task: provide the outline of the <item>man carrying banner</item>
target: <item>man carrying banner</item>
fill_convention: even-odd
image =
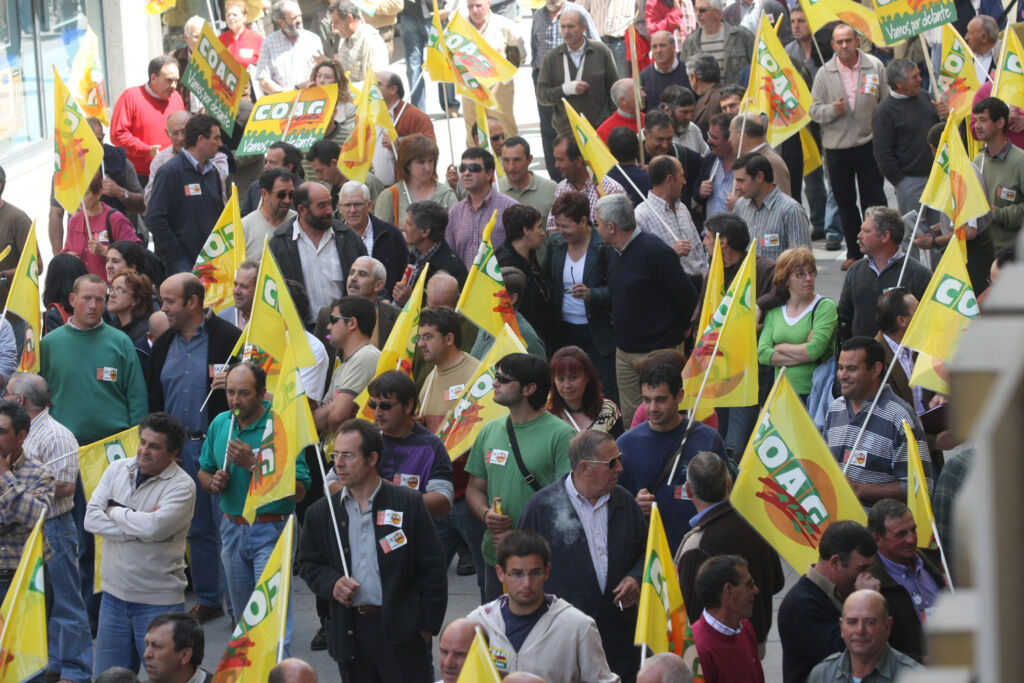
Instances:
[[[992,74],[997,71],[1001,45],[999,38],[1000,27],[993,17],[986,14],[981,14],[971,19],[967,24],[963,36],[974,55],[974,66],[978,82],[983,84],[992,78]]]
[[[889,498],[906,500],[908,447],[902,426],[904,420],[913,425],[923,463],[929,492],[933,484],[931,459],[921,423],[915,411],[895,395],[888,386],[883,389],[859,444],[855,443],[864,424],[871,404],[878,392],[884,372],[884,351],[880,343],[870,337],[852,337],[843,344],[838,361],[837,377],[842,395],[833,402],[826,416],[824,434],[827,445],[839,464],[844,465],[844,472],[855,494],[867,511],[877,501]],[[857,451],[850,453],[855,444]]]
[[[281,421],[276,419],[266,395],[266,374],[262,368],[252,363],[239,363],[230,368],[225,380],[228,409],[211,419],[199,463],[198,482],[212,496],[219,496],[219,507],[223,517],[220,522],[221,558],[228,583],[227,587],[233,614],[239,619],[243,617],[247,603],[297,502],[302,500],[311,481],[305,457],[297,457],[295,464],[295,494],[258,507],[254,521],[250,523],[242,516],[251,481],[264,460],[263,448],[275,448],[274,431],[282,428]],[[289,605],[288,634],[285,645],[286,652],[291,631],[291,609]]]

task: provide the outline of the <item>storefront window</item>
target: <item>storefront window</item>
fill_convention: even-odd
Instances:
[[[53,66],[65,80],[70,76],[72,62],[87,26],[97,35],[102,53],[104,40],[101,0],[0,0],[0,160],[10,156],[32,143],[52,135],[53,117]],[[106,60],[103,53],[104,73]]]

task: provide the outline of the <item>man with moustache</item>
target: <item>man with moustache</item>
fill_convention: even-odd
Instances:
[[[296,176],[286,168],[278,167],[265,170],[259,176],[260,206],[242,218],[242,225],[244,233],[247,259],[258,263],[262,257],[265,241],[271,237],[276,229],[286,222],[290,222],[297,216],[292,207],[296,180]]]

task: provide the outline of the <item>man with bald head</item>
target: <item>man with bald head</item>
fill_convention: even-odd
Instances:
[[[874,590],[858,590],[850,595],[844,603],[842,616],[840,620],[843,641],[846,645],[846,651],[829,656],[816,666],[807,679],[808,683],[847,682],[874,680],[897,680],[903,672],[920,668],[917,662],[888,645],[888,637],[892,627],[892,620],[884,597]]]
[[[641,84],[646,100],[645,113],[658,108],[662,93],[669,85],[678,85],[690,90],[690,85],[685,63],[677,58],[674,35],[667,31],[657,31],[651,35],[651,49],[652,63],[642,70],[640,74]]]
[[[644,665],[637,674],[636,683],[692,683],[693,677],[684,660],[675,653],[667,652],[655,655],[647,659]]]
[[[439,640],[439,655],[442,678],[439,683],[456,683],[461,672],[474,638],[477,628],[484,629],[480,623],[466,618],[458,618],[448,624],[443,630]],[[486,642],[487,636],[484,630],[484,637]]]
[[[634,80],[630,78],[622,78],[612,84],[610,92],[611,101],[615,104],[616,110],[602,122],[596,132],[607,145],[611,131],[619,127],[625,127],[637,132],[644,122],[644,103],[642,94],[639,104],[640,116],[639,127],[636,118],[638,109],[634,89]]]
[[[153,343],[148,376],[150,410],[167,412],[184,424],[188,436],[180,456],[185,470],[196,482],[200,456],[210,421],[228,407],[222,379],[216,377],[227,362],[241,333],[239,329],[204,308],[205,290],[200,280],[189,272],[168,277],[159,288],[164,310],[170,328]],[[197,486],[195,509],[188,538],[191,549],[193,583],[198,601],[189,613],[202,623],[223,615],[224,592],[221,583],[219,522],[221,517],[210,495]],[[199,409],[208,393],[215,388],[204,410]]]
[[[318,679],[316,672],[308,663],[303,660],[296,658],[289,658],[284,659],[272,668],[268,676],[267,683],[317,683]]]

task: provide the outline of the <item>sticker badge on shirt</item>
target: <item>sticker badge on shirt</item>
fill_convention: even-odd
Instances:
[[[675,486],[673,492],[673,500],[690,500],[685,491],[685,486],[679,485],[681,486]]]
[[[861,94],[873,95],[877,94],[879,83],[879,76],[876,74],[864,74],[862,78]]]
[[[495,449],[490,449],[488,453],[487,463],[500,466],[505,466],[508,458],[509,452],[505,450]]]
[[[254,55],[254,48],[239,48],[239,59],[247,60],[252,58]]]
[[[855,465],[859,467],[863,467],[866,465],[867,457],[867,452],[863,449],[859,449],[851,454],[848,450],[846,453],[848,458],[852,459],[851,464]]]
[[[508,670],[508,656],[506,651],[493,647],[488,647],[489,652],[496,668],[497,669],[503,672]]]
[[[393,478],[392,483],[397,486],[408,487],[414,489],[418,489],[420,482],[420,476],[413,474],[408,474],[396,473]]]
[[[401,528],[403,517],[403,512],[389,509],[378,511],[376,524],[379,526],[388,525]]]
[[[202,189],[200,183],[193,183],[185,185],[185,195],[189,197],[194,196],[200,196],[202,193]]]
[[[387,554],[407,544],[407,538],[402,530],[398,530],[380,539],[379,543],[386,555]]]
[[[761,236],[761,247],[778,247],[780,244],[780,239],[778,233],[771,233]]]
[[[105,229],[100,231],[96,238],[99,242],[109,243],[109,232]]]
[[[117,381],[118,368],[108,367],[97,368],[97,380],[102,381],[113,382]]]
[[[209,376],[211,379],[228,367],[227,364],[209,364],[208,369]]]
[[[458,384],[450,386],[446,390],[446,400],[450,401],[458,399],[461,395],[465,389],[465,384]]]
[[[1015,202],[1016,198],[1017,191],[1015,189],[1004,187],[998,187],[998,197],[1003,200],[1011,202]]]

